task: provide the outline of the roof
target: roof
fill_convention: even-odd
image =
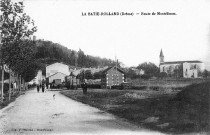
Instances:
[[[69,66],[69,65],[63,63],[57,62],[54,63],[46,66],[47,67],[57,64]]]
[[[161,48],[160,57],[164,57],[162,50]]]
[[[56,72],[56,73],[51,75],[46,78],[48,78],[57,74],[60,73],[66,76],[68,75],[65,74],[60,72]]]
[[[187,63],[203,63],[203,62],[196,60],[192,61],[176,61],[166,62],[160,63],[160,65],[171,64],[182,64],[186,62]]]
[[[107,68],[102,72],[103,74],[110,70],[111,68],[115,68],[116,70],[116,67],[114,65],[113,67],[109,67]],[[125,73],[123,70],[117,67],[117,70],[122,73]]]
[[[71,69],[75,70],[76,68],[76,70],[81,69],[80,67],[76,66],[69,65],[69,69]]]

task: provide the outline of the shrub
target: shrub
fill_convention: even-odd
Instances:
[[[9,84],[8,83],[4,83],[4,90],[3,88],[4,91],[2,92],[7,93],[9,89]],[[0,90],[2,86],[0,82]]]

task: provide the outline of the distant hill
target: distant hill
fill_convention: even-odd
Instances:
[[[41,60],[43,64],[51,64],[57,62],[61,62],[65,63],[69,65],[73,65],[74,66],[77,62],[77,66],[80,67],[87,67],[85,68],[94,67],[99,67],[110,66],[115,65],[115,62],[113,60],[104,58],[96,57],[90,55],[86,55],[81,49],[77,52],[77,51],[69,49],[68,48],[61,45],[60,44],[51,42],[52,41],[37,40],[36,43],[37,47],[36,58]]]

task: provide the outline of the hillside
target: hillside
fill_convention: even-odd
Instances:
[[[68,48],[61,45],[60,44],[51,42],[52,41],[37,40],[36,43],[37,47],[36,58],[42,60],[42,63],[47,64],[51,64],[55,62],[62,62],[71,65],[75,65],[76,62],[78,67],[96,67],[100,66],[101,67],[114,65],[114,61],[113,60],[104,58],[96,57],[89,55],[85,54],[81,49],[77,52],[77,51],[69,49]],[[76,61],[77,59],[77,63]]]
[[[184,90],[177,94],[175,98],[169,100],[168,105],[168,109],[169,111],[168,113],[168,117],[172,122],[173,120],[173,124],[179,126],[175,128],[179,128],[185,131],[189,131],[193,129],[193,130],[198,132],[203,130],[207,131],[208,130],[209,132],[209,104],[210,86],[210,82],[206,82],[198,84],[193,84],[189,86],[187,86]]]

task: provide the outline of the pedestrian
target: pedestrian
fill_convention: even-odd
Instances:
[[[44,93],[45,88],[45,84],[43,82],[42,87],[42,92]]]
[[[87,94],[87,84],[85,80],[84,81],[81,85],[81,86],[83,90],[83,94]]]
[[[88,88],[86,81],[84,85],[85,86],[84,91],[85,94],[87,94],[87,86]]]
[[[38,83],[37,87],[37,91],[39,94],[39,88],[40,88]]]
[[[45,88],[45,80],[43,78],[42,83],[42,91],[44,94]]]

